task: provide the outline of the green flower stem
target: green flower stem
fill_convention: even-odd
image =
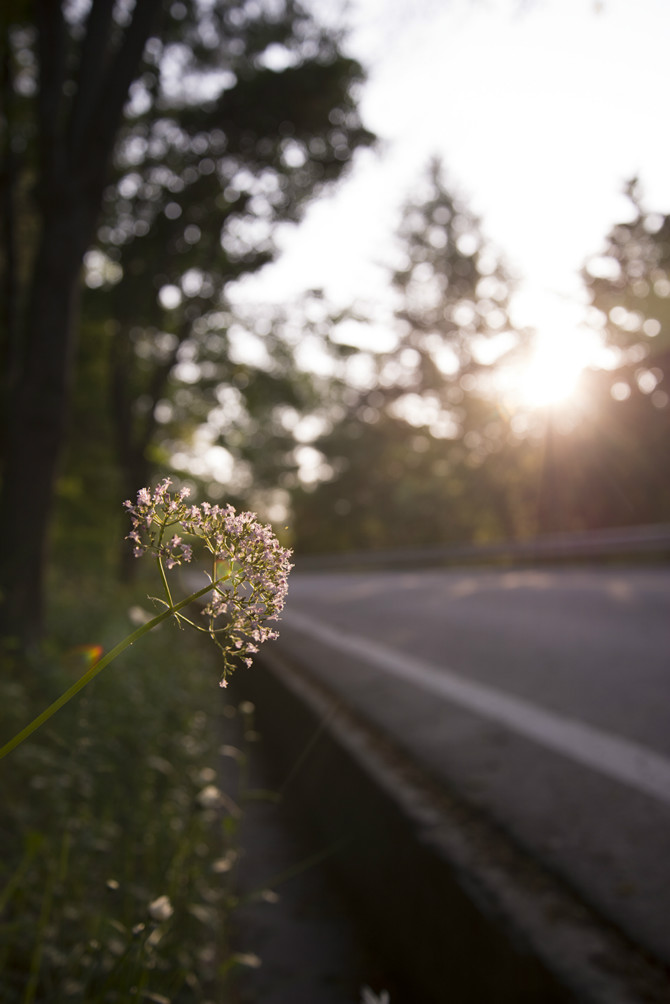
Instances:
[[[170,608],[174,606],[168,582],[161,558],[159,553],[157,558],[157,562],[161,579]]]
[[[157,563],[161,579],[170,608],[174,606],[168,582],[161,557],[161,546],[166,528],[169,524],[166,522],[162,522],[158,542]]]
[[[159,624],[214,588],[226,577],[222,577],[210,583],[164,611],[134,631],[89,668],[79,679],[40,714],[10,740],[0,750],[0,759],[2,759],[40,727],[69,701],[126,649]]]

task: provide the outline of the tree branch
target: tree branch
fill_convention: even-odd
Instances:
[[[86,25],[86,33],[82,45],[77,80],[77,92],[74,100],[70,124],[69,146],[72,151],[77,151],[83,134],[96,103],[100,100],[101,85],[110,57],[109,43],[114,0],[93,0]]]
[[[117,136],[130,86],[137,73],[144,48],[153,28],[162,0],[142,0],[135,5],[132,21],[124,33],[122,40],[110,62],[104,75],[97,99],[91,107],[80,143],[80,162],[83,182],[96,188],[102,188],[105,173]]]
[[[53,0],[36,0],[35,7],[38,36],[37,47],[39,71],[39,88],[37,104],[38,112],[39,132],[41,140],[41,172],[44,180],[51,179],[63,166],[63,157],[59,150],[58,135],[61,116],[61,106],[65,69],[66,31],[60,3]]]
[[[8,399],[17,378],[18,366],[18,340],[16,234],[15,204],[17,177],[16,155],[12,149],[11,138],[13,133],[15,96],[8,25],[3,24],[2,49],[0,59],[0,89],[3,99],[5,124],[0,175],[2,237],[4,256],[2,263],[2,290],[4,294],[4,304],[2,312],[2,343],[0,347],[0,359],[4,376],[3,393],[3,405]]]

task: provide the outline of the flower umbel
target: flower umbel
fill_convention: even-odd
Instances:
[[[95,657],[86,671],[42,712],[0,747],[0,759],[5,757],[43,725],[129,647],[164,621],[173,617],[209,634],[222,652],[224,664],[220,686],[224,686],[238,659],[248,665],[262,642],[276,637],[278,633],[267,623],[278,620],[287,592],[291,552],[280,545],[269,526],[262,526],[251,512],[238,513],[231,505],[222,508],[204,503],[199,507],[187,505],[188,488],[173,494],[169,493],[170,479],[164,479],[151,494],[149,488],[141,488],[134,504],[129,500],[124,503],[131,517],[132,529],[128,537],[134,544],[134,554],[138,557],[149,551],[155,555],[165,594],[162,611],[149,619],[139,607],[138,627],[105,654],[96,649]],[[165,570],[193,559],[193,551],[176,530],[193,538],[210,564],[209,582],[178,601],[173,600]],[[185,615],[186,608],[210,594],[203,611],[208,626],[197,625]]]
[[[169,528],[178,526],[187,511],[185,500],[190,493],[188,488],[184,488],[173,497],[168,491],[172,479],[166,478],[154,491],[153,496],[147,487],[139,490],[135,505],[128,499],[124,504],[132,518],[132,529],[127,538],[134,542],[134,557],[139,557],[147,551],[152,551],[165,561],[166,567],[170,569],[184,561],[189,562],[192,558],[191,546],[183,543],[180,537],[175,534],[171,540],[166,540],[166,532]]]
[[[290,568],[290,551],[281,546],[269,526],[262,526],[251,511],[238,513],[232,505],[221,507],[204,502],[199,506],[187,505],[188,488],[173,494],[169,493],[170,479],[166,479],[151,492],[147,487],[140,490],[135,504],[126,500],[125,505],[132,519],[132,530],[128,537],[133,543],[136,558],[150,551],[156,556],[167,597],[167,607],[173,604],[163,565],[168,569],[193,559],[193,546],[183,541],[181,534],[192,539],[211,566],[209,575],[212,586],[209,599],[203,611],[207,627],[195,624],[181,613],[175,613],[178,619],[208,632],[221,651],[224,663],[221,685],[226,687],[227,679],[239,660],[248,667],[262,642],[276,638],[278,633],[269,624],[278,620],[286,597]]]

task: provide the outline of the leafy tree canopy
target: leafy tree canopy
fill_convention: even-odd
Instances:
[[[100,382],[77,392],[109,410],[115,448],[128,494],[144,481],[157,453],[159,419],[170,407],[195,423],[208,408],[190,394],[177,399],[177,388],[202,380],[203,398],[215,401],[218,386],[233,383],[238,366],[230,364],[222,298],[226,284],[272,260],[276,225],[297,220],[307,200],[341,175],[357,149],[374,141],[357,114],[355,86],[362,76],[358,63],[342,55],[339,32],[324,28],[305,6],[293,0],[234,0],[230,3],[104,0],[6,4],[2,17],[4,233],[2,284],[8,295],[2,331],[5,469],[0,506],[4,523],[26,523],[15,537],[32,545],[7,549],[2,564],[3,591],[14,609],[0,611],[10,624],[39,618],[45,551],[73,381],[74,333],[80,327],[82,352]],[[90,331],[109,364],[95,365],[85,344]],[[251,408],[263,381],[270,388],[268,375],[246,383]],[[78,304],[82,261],[88,292]]]
[[[508,313],[511,281],[499,256],[484,237],[478,220],[445,184],[441,165],[436,160],[428,167],[419,196],[405,205],[398,233],[397,263],[390,276],[395,298],[393,349],[378,355],[372,385],[360,389],[327,434],[313,445],[323,452],[331,477],[322,484],[298,491],[294,498],[296,547],[305,550],[387,547],[452,540],[516,535],[527,505],[513,469],[514,459],[509,424],[488,386],[494,362],[523,345],[524,336],[513,330]],[[527,463],[518,452],[518,465]],[[496,464],[500,482],[492,475]]]

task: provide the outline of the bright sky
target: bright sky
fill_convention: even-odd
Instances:
[[[583,315],[578,271],[588,255],[598,252],[611,225],[625,217],[624,181],[639,175],[649,209],[670,213],[670,134],[668,130],[670,7],[668,0],[349,0],[350,51],[368,67],[369,79],[360,96],[364,121],[383,141],[381,154],[364,153],[337,192],[313,206],[303,224],[282,234],[283,258],[242,287],[241,298],[280,303],[309,288],[321,287],[339,303],[383,298],[386,262],[402,204],[433,154],[442,155],[450,183],[481,218],[484,232],[502,251],[523,287],[516,301],[516,320],[535,328],[548,343],[561,344],[563,353],[574,337],[575,354],[588,340],[576,330]]]

